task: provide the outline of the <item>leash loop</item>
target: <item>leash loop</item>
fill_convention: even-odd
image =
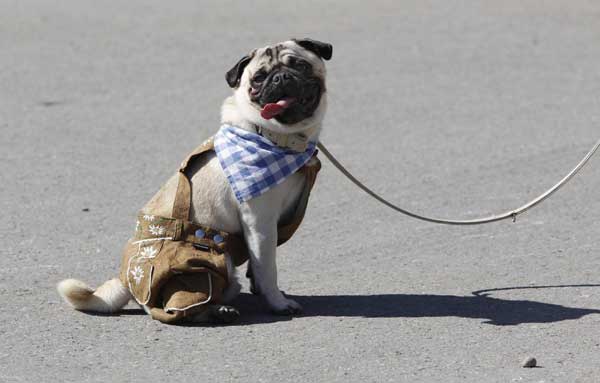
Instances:
[[[477,225],[490,223],[510,218],[515,222],[518,215],[534,207],[548,198],[573,178],[590,160],[600,147],[600,139],[578,164],[565,176],[557,183],[549,189],[537,197],[516,209],[502,213],[480,218],[467,220],[457,219],[447,219],[424,216],[410,211],[393,204],[373,191],[353,176],[328,150],[322,142],[318,142],[317,147],[339,171],[357,186],[376,200],[395,211],[413,218],[433,223],[452,225]]]

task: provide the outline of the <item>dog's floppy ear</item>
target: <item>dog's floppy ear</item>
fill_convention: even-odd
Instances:
[[[243,57],[227,72],[225,77],[228,84],[231,88],[236,88],[239,84],[239,82],[245,68],[252,59],[252,53],[251,55],[247,55]]]
[[[330,44],[308,38],[302,39],[293,39],[297,44],[310,51],[316,54],[320,57],[325,60],[330,60],[332,56],[332,45]]]

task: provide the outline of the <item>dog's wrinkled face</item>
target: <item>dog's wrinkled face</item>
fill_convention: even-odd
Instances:
[[[321,119],[325,106],[324,94],[326,89],[325,84],[325,67],[323,60],[331,59],[332,47],[328,44],[308,39],[286,41],[272,46],[256,49],[242,59],[227,73],[226,78],[230,86],[235,89],[235,97],[239,104],[251,106],[244,111],[250,120],[258,124],[282,127],[288,127],[311,124],[316,119]]]

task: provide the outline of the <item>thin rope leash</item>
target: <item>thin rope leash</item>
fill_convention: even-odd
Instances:
[[[424,221],[441,224],[456,225],[476,225],[489,223],[511,218],[515,222],[518,215],[521,214],[534,207],[548,198],[568,182],[585,166],[600,147],[600,139],[598,141],[582,160],[564,177],[559,182],[542,194],[529,202],[513,210],[506,211],[506,212],[476,219],[462,220],[435,218],[425,216],[409,211],[394,204],[385,199],[373,191],[353,176],[327,149],[322,142],[318,142],[317,146],[321,152],[325,155],[338,170],[357,186],[378,201],[392,209],[405,215]]]

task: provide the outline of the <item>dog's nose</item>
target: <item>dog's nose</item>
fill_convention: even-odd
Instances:
[[[284,72],[277,72],[273,77],[272,82],[276,84],[290,79],[291,77],[288,73]]]

